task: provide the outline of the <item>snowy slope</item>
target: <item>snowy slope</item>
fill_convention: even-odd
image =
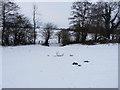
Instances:
[[[39,45],[24,46],[10,47],[4,47],[3,50],[3,78],[2,87],[5,88],[117,88],[118,86],[118,45],[111,45],[113,44],[107,45],[98,45],[90,46],[84,45],[79,45],[75,44],[77,45],[70,45],[63,47],[46,47]],[[73,66],[72,63],[76,61],[83,66],[80,67],[78,66]],[[84,60],[86,60],[90,61],[89,63],[85,63]],[[60,56],[60,57],[57,56],[61,55]]]

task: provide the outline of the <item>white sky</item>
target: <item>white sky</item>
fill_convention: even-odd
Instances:
[[[43,23],[51,22],[55,24],[59,27],[69,27],[69,22],[68,18],[70,17],[71,8],[72,2],[33,2],[35,3],[31,2],[17,2],[17,3],[21,8],[21,13],[22,13],[26,16],[31,20],[32,20],[33,5],[35,4],[37,7],[37,20],[42,22]]]
[[[38,22],[39,21],[41,21],[43,23],[51,22],[55,24],[60,28],[65,28],[69,27],[69,22],[68,18],[70,17],[72,2],[77,1],[79,0],[76,0],[34,0],[34,3],[33,0],[13,0],[21,7],[21,12],[31,20],[32,20],[33,5],[35,4],[37,7],[38,8],[37,11],[39,15],[37,15]],[[84,0],[80,0],[81,1],[86,1]],[[93,1],[95,0],[91,0]]]
[[[84,0],[15,0],[13,1],[20,2],[34,2],[32,1],[37,2],[68,2],[81,1],[86,1]],[[120,0],[86,0],[89,1],[95,2],[98,1],[109,2],[113,1],[117,1],[118,2]]]

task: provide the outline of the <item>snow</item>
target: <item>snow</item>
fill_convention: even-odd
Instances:
[[[0,45],[0,89],[2,89],[2,47]]]
[[[75,45],[70,45],[62,47],[55,46],[47,47],[39,45],[22,46],[10,47],[3,47],[3,59],[2,57],[3,63],[3,76],[2,87],[5,88],[117,88],[118,86],[118,44],[113,44],[105,45],[107,44],[99,45],[95,45],[91,46],[74,44]],[[76,61],[81,65],[83,65],[81,67],[73,65],[71,64]],[[86,60],[90,61],[89,63],[85,63],[84,60]]]

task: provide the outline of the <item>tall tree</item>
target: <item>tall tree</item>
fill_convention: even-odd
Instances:
[[[2,29],[3,27],[2,32],[2,45],[19,45],[28,44],[32,44],[33,42],[33,37],[32,33],[33,35],[33,30],[32,25],[28,19],[23,15],[20,14],[18,10],[19,10],[19,6],[14,3],[15,2],[5,1],[7,2],[3,2],[2,5]]]
[[[91,21],[90,25],[91,29],[90,30],[94,35],[93,34],[93,39],[96,41],[103,38],[101,37],[104,36],[105,31],[104,30],[104,21],[102,15],[103,17],[103,8],[101,4],[103,3],[101,2],[96,2],[98,3],[93,3],[91,7]]]
[[[2,43],[2,1],[0,1],[0,46]]]
[[[4,45],[6,41],[6,45],[8,42],[8,38],[6,37],[5,39],[5,31],[7,22],[9,22],[9,21],[11,17],[11,15],[13,19],[14,15],[18,13],[17,10],[19,9],[18,5],[15,4],[15,3],[8,1],[7,2],[6,0],[2,2],[2,45]]]
[[[116,28],[120,25],[120,21],[119,19],[116,23],[117,17],[119,15],[120,11],[120,4],[119,6],[120,3],[118,2],[104,2],[103,4],[104,8],[104,12],[103,16],[105,23],[105,28],[107,32],[106,36],[109,40],[110,38],[110,34],[116,29],[118,29]]]
[[[33,7],[33,21],[34,33],[34,45],[36,42],[36,11],[37,9],[35,4]]]
[[[87,2],[74,2],[72,6],[72,15],[71,13],[72,17],[68,19],[72,20],[71,21],[70,23],[73,27],[77,33],[77,35],[81,35],[81,42],[85,42],[86,40],[87,34],[88,26],[90,22],[89,18],[90,12],[91,3],[86,1]],[[77,36],[77,41],[79,41],[79,36]]]

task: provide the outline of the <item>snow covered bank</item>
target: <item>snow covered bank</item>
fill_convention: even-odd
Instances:
[[[39,45],[24,46],[10,47],[4,47],[3,50],[3,59],[2,57],[3,63],[3,78],[2,87],[5,88],[117,88],[118,86],[118,45],[96,45],[90,46],[84,45],[79,45],[75,44],[77,45],[70,45],[63,47],[46,47]],[[75,65],[73,67],[72,63],[75,61],[77,62],[81,65],[80,67]],[[89,63],[84,62],[85,60],[89,61]]]

